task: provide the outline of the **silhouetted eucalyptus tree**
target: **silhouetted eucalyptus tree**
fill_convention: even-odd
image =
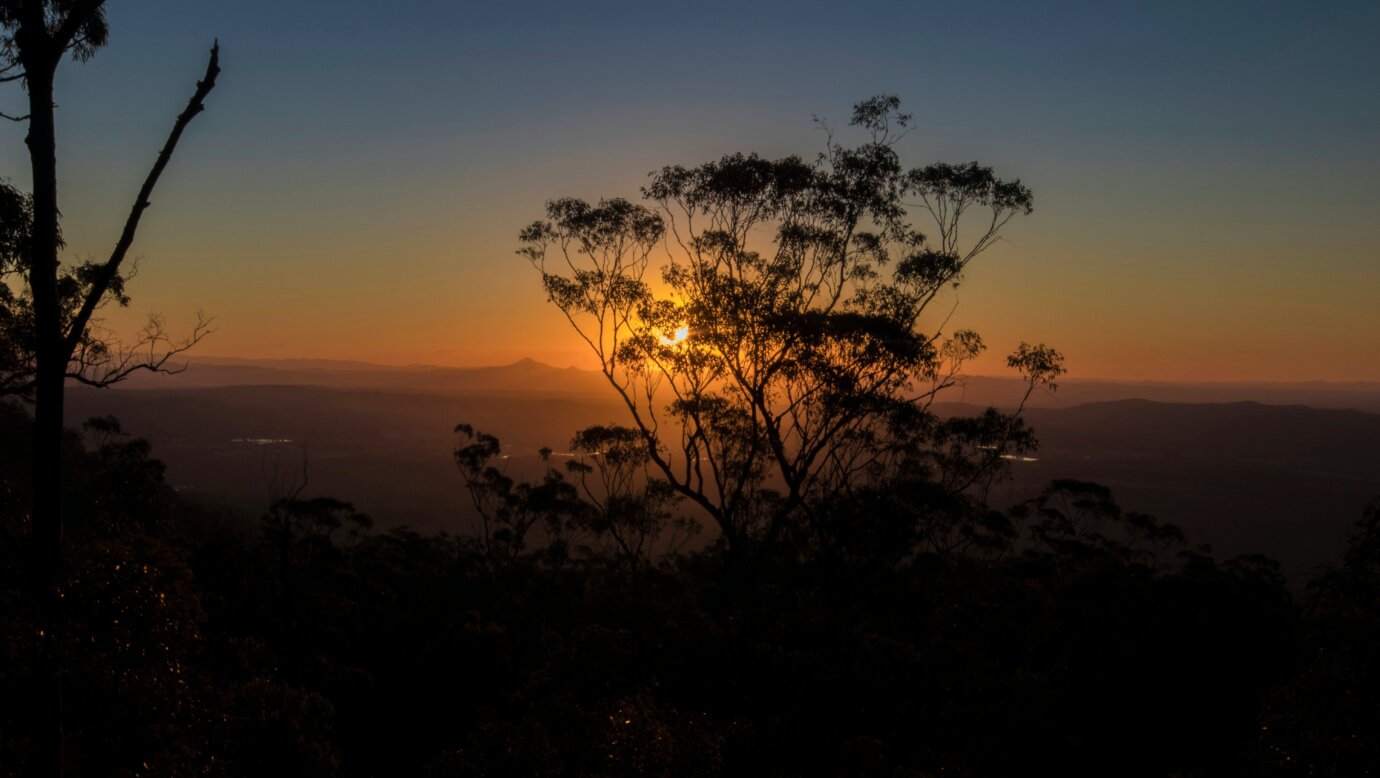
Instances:
[[[958,283],[970,262],[994,243],[1010,218],[1032,212],[1031,190],[975,163],[904,169],[894,147],[911,121],[895,97],[878,96],[855,106],[852,122],[871,136],[856,149],[840,145],[830,131],[825,152],[812,162],[735,154],[695,167],[669,166],[653,173],[643,193],[655,208],[613,198],[594,204],[571,198],[550,201],[546,219],[523,229],[521,253],[541,272],[547,293],[600,360],[601,369],[627,406],[653,469],[675,490],[711,515],[730,547],[749,537],[772,537],[810,514],[810,505],[823,496],[890,472],[880,461],[935,449],[946,428],[929,413],[929,404],[985,346],[976,332],[948,332],[929,309],[941,291]],[[969,474],[953,483],[960,491],[1000,464],[1021,430],[1015,419],[1003,418],[968,430],[960,443],[952,426],[944,446],[968,451]],[[1026,376],[1031,388],[1051,383],[1063,371],[1061,355],[1049,348],[1023,345],[1009,362]],[[980,209],[986,213],[967,241],[960,240],[959,220]],[[910,226],[912,213],[932,218],[937,234],[930,238]],[[651,254],[664,244],[670,256],[653,286]]]
[[[598,425],[579,430],[570,445],[576,456],[565,463],[591,509],[587,521],[596,540],[610,542],[612,556],[636,562],[648,562],[654,552],[675,551],[697,533],[699,526],[692,521],[672,514],[680,497],[665,480],[649,476],[649,453],[640,431],[632,428],[610,425]]]
[[[122,271],[148,200],[188,124],[199,113],[219,74],[218,47],[213,46],[207,68],[185,110],[180,114],[137,195],[121,233],[107,260],[63,268],[58,256],[62,243],[57,187],[56,130],[53,91],[56,68],[68,54],[79,60],[89,59],[106,41],[108,32],[102,0],[8,0],[0,4],[0,24],[4,27],[2,76],[5,81],[22,81],[28,97],[29,113],[10,120],[27,122],[33,192],[26,198],[7,185],[0,194],[3,201],[3,271],[24,276],[25,293],[5,298],[6,345],[1,377],[5,391],[32,395],[35,405],[34,529],[44,556],[59,560],[62,534],[60,443],[63,426],[63,386],[68,378],[101,387],[119,381],[137,369],[162,369],[168,357],[198,340],[207,331],[200,321],[187,343],[171,344],[156,318],[135,344],[120,345],[92,334],[94,313],[109,302],[126,303]]]
[[[218,45],[212,48],[207,68],[185,110],[180,114],[139,191],[108,259],[63,269],[58,256],[62,245],[58,191],[54,86],[57,67],[67,55],[86,61],[107,41],[108,31],[103,0],[3,0],[0,4],[0,81],[21,82],[28,96],[28,114],[7,119],[29,124],[26,139],[31,163],[32,193],[27,200],[8,187],[1,193],[5,258],[0,260],[3,271],[23,276],[26,288],[18,297],[8,292],[3,300],[6,343],[0,351],[2,388],[31,395],[34,401],[34,437],[32,529],[38,578],[52,589],[59,585],[63,560],[62,455],[64,385],[69,378],[104,387],[139,369],[160,369],[172,353],[197,341],[206,331],[202,321],[183,346],[170,345],[157,318],[134,346],[114,346],[91,332],[95,311],[112,300],[124,304],[122,269],[152,192],[188,124],[200,111],[218,76]],[[59,742],[54,773],[62,772]]]
[[[563,558],[568,555],[571,534],[582,530],[584,516],[589,506],[581,502],[575,486],[566,481],[560,472],[549,468],[540,484],[517,481],[502,470],[501,443],[497,437],[475,430],[470,424],[458,424],[454,430],[459,440],[452,454],[481,521],[481,540],[486,553],[493,561],[504,567],[511,566],[528,547],[534,530],[540,530],[544,534],[542,548],[547,555]],[[550,450],[542,450],[543,459],[549,459]]]

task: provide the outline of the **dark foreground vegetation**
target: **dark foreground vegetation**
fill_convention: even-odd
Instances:
[[[493,440],[462,428],[457,459],[490,523],[485,534],[458,536],[371,531],[368,519],[333,499],[284,498],[256,522],[212,514],[169,490],[147,444],[121,435],[114,420],[95,421],[67,438],[69,557],[63,588],[63,634],[49,635],[28,572],[30,421],[21,409],[4,407],[0,460],[0,637],[0,774],[27,775],[44,738],[30,705],[54,652],[64,670],[69,775],[1027,775],[1365,775],[1380,763],[1377,662],[1380,639],[1380,517],[1373,508],[1357,526],[1346,557],[1293,600],[1267,558],[1214,559],[1167,525],[1119,509],[1104,488],[1080,482],[1054,482],[1042,498],[1003,516],[903,476],[828,507],[811,529],[752,544],[698,543],[699,550],[659,553],[680,526],[664,496],[612,480],[586,492],[589,478],[618,473],[620,462],[594,459],[534,484],[513,483],[492,467]],[[582,441],[604,457],[618,450],[617,430],[601,429]]]

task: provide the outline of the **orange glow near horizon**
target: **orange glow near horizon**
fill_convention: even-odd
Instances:
[[[1106,204],[1078,170],[1044,172],[1056,182],[1033,215],[1010,224],[1003,242],[976,260],[959,287],[935,302],[936,315],[954,312],[946,327],[974,329],[983,335],[989,350],[967,367],[974,375],[1009,375],[1003,359],[1022,341],[1047,343],[1065,353],[1071,379],[1190,381],[1380,381],[1380,316],[1373,302],[1380,270],[1367,253],[1380,243],[1380,223],[1365,222],[1321,237],[1256,230],[1246,235],[1216,234],[1213,224],[1177,225],[1135,212],[1137,202]],[[198,309],[215,318],[216,331],[193,353],[263,359],[321,358],[401,365],[475,366],[509,364],[528,357],[558,367],[598,368],[598,363],[558,310],[546,301],[538,275],[515,251],[519,227],[541,215],[543,198],[574,188],[542,179],[496,202],[483,200],[483,181],[458,194],[424,180],[409,184],[408,206],[387,217],[344,219],[331,230],[323,223],[289,231],[284,213],[255,214],[261,230],[282,236],[268,242],[238,231],[191,181],[152,209],[138,243],[139,275],[130,283],[131,308],[103,310],[112,329],[134,333],[150,311],[163,313],[173,333],[188,329]],[[105,212],[77,202],[68,209],[68,258],[97,255],[116,226]],[[591,159],[569,173],[569,180],[610,181],[585,195],[619,194],[617,182],[635,182],[654,155],[628,161],[615,176]],[[1326,275],[1309,259],[1320,251],[1332,259]],[[1160,239],[1165,234],[1183,247],[1166,257]],[[669,257],[661,250],[648,273],[654,279]],[[441,208],[441,204],[472,201],[474,207]],[[339,205],[346,216],[366,205]]]
[[[1086,258],[1076,282],[1045,272],[1053,246],[1024,234],[1038,217],[1016,229],[1023,251],[1004,246],[980,260],[945,308],[958,304],[949,326],[979,330],[990,348],[965,369],[973,375],[1008,375],[1003,359],[1021,340],[1048,343],[1066,354],[1071,379],[1190,381],[1380,381],[1380,348],[1369,290],[1380,288],[1380,271],[1358,266],[1334,285],[1305,280],[1306,266],[1279,266],[1267,290],[1259,277],[1247,285],[1234,278],[1205,278],[1189,289],[1174,279],[1150,279]],[[107,311],[107,324],[119,332],[135,332],[149,311],[164,312],[173,333],[189,328],[196,309],[215,317],[216,330],[193,354],[266,359],[321,358],[399,365],[426,364],[457,367],[508,364],[528,357],[558,367],[598,368],[598,361],[544,296],[531,269],[496,246],[491,253],[470,252],[446,266],[433,262],[418,266],[431,283],[378,277],[372,289],[359,288],[346,276],[319,279],[330,291],[308,292],[308,278],[280,287],[251,289],[256,280],[232,273],[218,280],[218,262],[192,271],[178,266],[171,245],[149,249],[130,290],[134,300],[130,309]],[[661,342],[675,344],[690,335],[677,330]],[[338,305],[336,301],[369,299],[369,305]]]
[[[1262,67],[1230,73],[1232,87],[1194,96],[1188,82],[1133,61],[1117,90],[1107,64],[1079,47],[1039,66],[1043,37],[1013,79],[997,78],[988,87],[941,89],[931,68],[907,54],[914,46],[867,47],[867,55],[896,59],[852,73],[846,55],[794,62],[788,79],[758,46],[723,49],[724,73],[686,67],[682,91],[642,82],[647,69],[596,66],[573,53],[561,65],[583,75],[566,84],[539,60],[417,69],[414,62],[373,61],[387,48],[328,44],[315,53],[343,69],[294,60],[273,41],[256,50],[247,41],[266,33],[252,15],[229,3],[214,12],[244,22],[240,43],[226,45],[225,80],[182,142],[144,217],[131,255],[141,259],[129,309],[104,308],[107,327],[137,333],[150,311],[165,315],[170,333],[188,332],[198,309],[215,319],[216,331],[192,353],[265,359],[311,358],[451,366],[498,365],[527,359],[596,370],[598,362],[546,297],[528,261],[515,255],[519,234],[555,196],[634,198],[648,171],[737,152],[812,157],[824,143],[811,114],[838,124],[841,143],[860,140],[846,125],[848,106],[874,89],[880,71],[918,121],[897,149],[906,167],[941,160],[977,160],[1033,188],[1036,210],[1005,227],[1002,240],[966,270],[961,288],[935,301],[933,327],[953,308],[947,329],[975,329],[989,346],[968,372],[1008,376],[1003,359],[1022,341],[1047,343],[1065,354],[1071,379],[1191,381],[1380,381],[1380,244],[1373,123],[1355,101],[1378,71],[1326,55],[1271,64],[1290,49],[1234,38],[1221,44]],[[135,3],[112,7],[112,41],[89,66],[64,67],[60,114],[61,204],[67,263],[108,256],[154,148],[204,56],[202,42],[160,32],[156,18],[171,11]],[[23,127],[0,122],[4,171],[27,189]],[[996,66],[982,49],[936,37],[974,77]],[[358,80],[340,74],[397,66],[396,77]],[[668,255],[658,250],[646,277],[655,285]],[[1278,122],[1280,101],[1309,107]],[[362,121],[359,104],[390,106]],[[1181,52],[1210,59],[1219,46]],[[1338,22],[1338,34],[1369,28]],[[910,26],[888,25],[909,42]],[[428,86],[398,90],[420,77]],[[192,3],[189,18],[208,11]]]

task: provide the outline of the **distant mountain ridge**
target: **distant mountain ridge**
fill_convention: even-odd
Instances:
[[[353,361],[304,359],[260,360],[223,357],[196,357],[189,360],[184,370],[173,374],[137,373],[120,386],[126,389],[178,389],[241,386],[290,385],[431,393],[518,392],[544,394],[585,394],[608,391],[608,385],[601,374],[576,368],[557,368],[528,358],[506,365],[483,367],[447,367],[427,365],[392,366]]]
[[[137,373],[121,387],[128,389],[166,389],[261,385],[300,385],[429,393],[519,392],[546,395],[607,393],[611,390],[600,372],[573,367],[559,368],[528,358],[506,365],[478,367],[452,367],[418,364],[398,366],[346,360],[302,359],[253,359],[230,357],[190,357],[185,371],[172,375]],[[1380,413],[1380,382],[1162,382],[1070,378],[1060,381],[1058,392],[1037,392],[1030,398],[1032,408],[1067,408],[1090,403],[1135,399],[1185,404],[1251,402],[1273,405],[1304,405],[1317,408],[1350,409]],[[1011,407],[1019,401],[1025,387],[1017,377],[969,376],[941,396],[941,402],[984,406]]]

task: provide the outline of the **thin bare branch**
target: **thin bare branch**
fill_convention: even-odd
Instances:
[[[74,352],[68,366],[67,377],[84,385],[105,388],[120,382],[137,372],[144,371],[171,375],[183,372],[189,365],[175,361],[177,357],[191,350],[213,331],[213,320],[199,313],[197,321],[188,337],[180,341],[172,341],[167,334],[162,317],[152,316],[134,343],[124,344],[113,338],[85,338]]]
[[[149,197],[169,162],[183,133],[192,120],[204,110],[204,100],[214,88],[219,74],[219,49],[218,41],[212,47],[206,70],[187,106],[177,119],[155,163],[140,189],[120,237],[111,255],[96,276],[81,308],[73,319],[65,338],[65,346],[69,354],[76,351],[93,314],[99,306],[111,283],[117,275],[129,249],[132,245],[143,213],[150,205]],[[93,4],[99,7],[100,1]]]

